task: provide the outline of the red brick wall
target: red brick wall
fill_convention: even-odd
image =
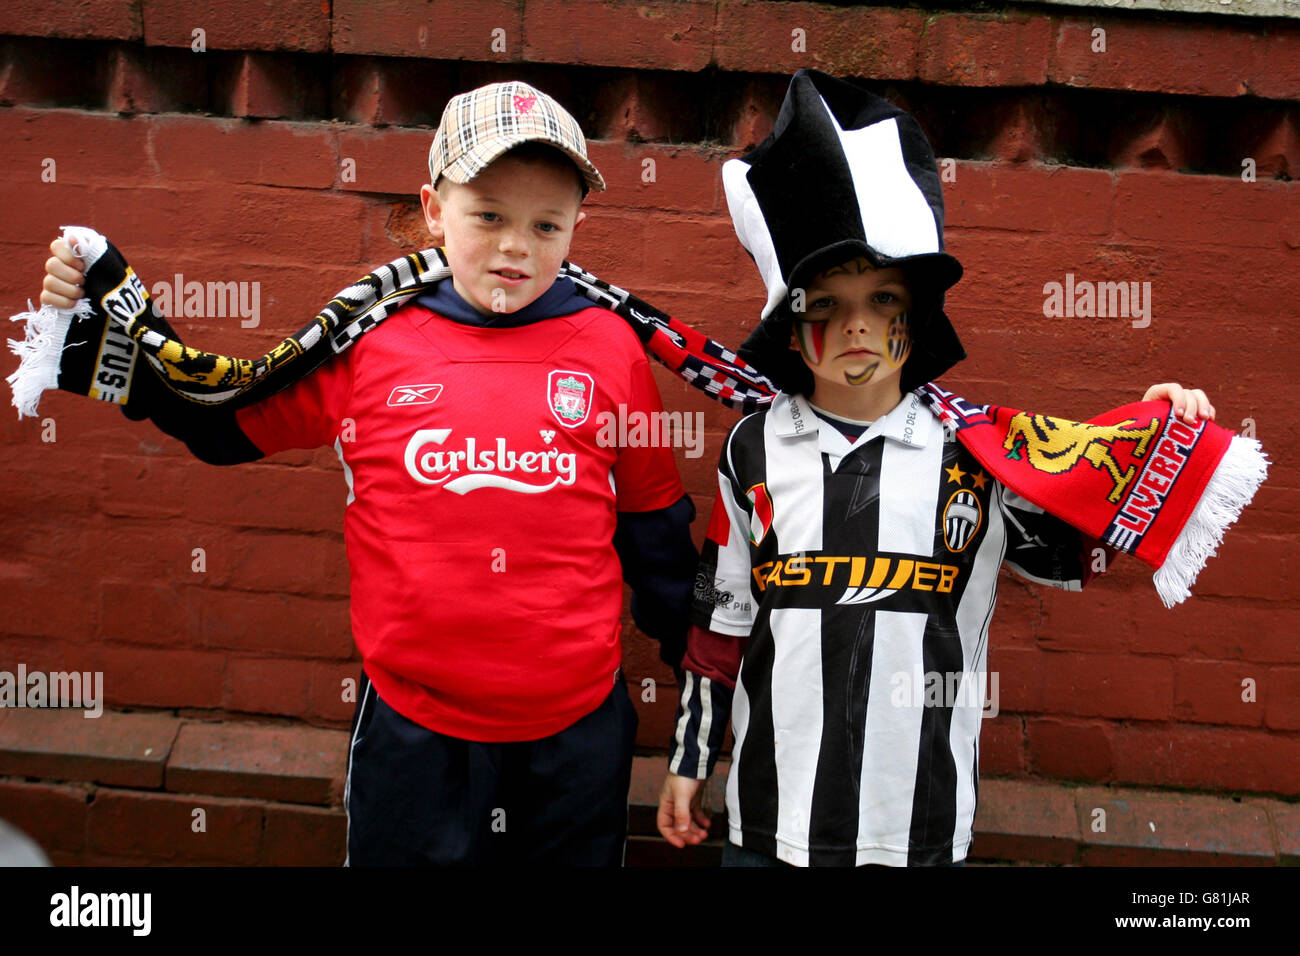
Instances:
[[[45,248],[63,223],[93,224],[121,246],[148,285],[169,278],[262,282],[262,325],[243,330],[236,319],[175,322],[181,336],[209,349],[260,355],[360,272],[427,241],[415,202],[432,127],[452,92],[514,76],[551,91],[580,117],[610,191],[592,198],[572,259],[735,344],[763,302],[759,278],[734,237],[720,189],[720,163],[767,133],[790,72],[803,65],[863,78],[917,113],[957,175],[947,186],[949,247],[967,266],[948,309],[971,356],[944,384],[973,398],[1084,418],[1170,379],[1206,388],[1229,428],[1249,420],[1275,462],[1270,479],[1183,606],[1164,611],[1142,566],[1129,559],[1081,596],[1032,587],[1004,573],[989,665],[1000,673],[1002,714],[984,726],[985,773],[1233,791],[1300,793],[1300,657],[1294,544],[1300,476],[1286,450],[1298,437],[1285,386],[1295,360],[1300,272],[1300,23],[1262,19],[1101,13],[1077,8],[973,14],[780,2],[573,0],[192,3],[177,0],[46,0],[0,10],[0,200],[5,211],[0,299],[14,313],[38,293]],[[0,669],[103,670],[108,706],[347,725],[339,683],[359,670],[348,631],[346,562],[340,533],[345,491],[333,451],[292,453],[230,471],[197,464],[176,441],[79,398],[47,392],[38,421],[0,423],[0,465],[9,485],[0,508]],[[1151,281],[1154,311],[1149,329],[1122,319],[1044,319],[1042,286],[1069,273],[1098,281]],[[707,415],[705,457],[678,460],[702,516],[708,514],[717,447],[734,416],[658,369],[666,405]],[[628,624],[628,679],[660,681],[656,702],[640,702],[643,747],[663,749],[674,708],[671,675]],[[1106,30],[1107,53],[1090,51],[1094,27]],[[206,549],[206,573],[191,572],[193,548]],[[1257,701],[1241,701],[1243,678],[1256,681]],[[1242,182],[1244,157],[1256,161],[1257,182]],[[793,30],[806,31],[806,53],[790,50]],[[41,181],[44,159],[56,161],[56,182]],[[205,30],[206,52],[190,50],[195,28]],[[44,418],[55,422],[57,441],[41,441]],[[655,182],[642,182],[644,160],[655,160]],[[344,159],[355,160],[355,183],[340,175]]]

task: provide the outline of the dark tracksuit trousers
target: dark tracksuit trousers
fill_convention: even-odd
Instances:
[[[601,706],[561,732],[535,741],[483,743],[446,736],[410,721],[383,702],[363,671],[357,709],[354,715],[345,799],[348,818],[348,864],[352,866],[621,866],[624,856],[631,763],[638,718],[620,674]]]

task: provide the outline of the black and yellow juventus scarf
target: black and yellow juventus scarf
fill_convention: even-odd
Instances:
[[[1102,543],[1134,555],[1156,569],[1155,586],[1167,607],[1186,599],[1195,578],[1267,474],[1267,461],[1258,442],[1202,420],[1192,426],[1175,419],[1167,402],[1134,403],[1081,423],[995,406],[975,405],[928,382],[914,390],[997,481]],[[25,338],[9,341],[21,364],[8,378],[19,417],[35,416],[41,393],[50,387],[120,405],[131,419],[149,418],[160,401],[200,410],[221,406],[232,409],[257,402],[307,376],[417,296],[451,274],[441,250],[429,249],[403,256],[371,272],[335,295],[310,322],[259,359],[243,359],[206,352],[185,345],[152,306],[145,285],[115,247],[93,230],[74,228],[65,233],[87,265],[83,299],[73,311],[44,307],[12,317],[25,323]],[[773,383],[727,348],[634,295],[566,262],[559,273],[594,303],[618,314],[634,329],[649,352],[692,385],[731,408],[746,414],[767,407],[777,391]]]

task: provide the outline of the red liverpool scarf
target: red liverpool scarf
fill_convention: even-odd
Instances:
[[[1081,423],[1004,407],[975,405],[930,383],[915,390],[960,442],[1005,486],[1090,536],[1142,560],[1155,569],[1155,587],[1167,607],[1186,599],[1198,574],[1266,476],[1268,462],[1258,442],[1202,420],[1190,426],[1174,418],[1168,402],[1132,403]],[[136,420],[150,413],[138,403],[157,400],[158,388],[131,390],[135,375],[154,375],[168,393],[193,407],[249,404],[292,384],[344,350],[414,296],[451,274],[439,249],[406,255],[373,271],[334,297],[312,321],[259,360],[236,359],[186,347],[149,306],[146,288],[114,247],[92,230],[80,230],[75,244],[88,263],[84,300],[72,311],[44,308],[12,317],[27,323],[25,339],[9,343],[22,362],[9,379],[20,415],[35,415],[41,391],[51,387],[119,404]],[[640,299],[567,262],[558,273],[594,302],[620,315],[635,330],[649,352],[692,385],[737,411],[752,412],[770,403],[777,388],[732,351]]]
[[[1092,537],[1135,556],[1155,569],[1155,586],[1166,607],[1180,602],[1190,595],[1190,585],[1266,476],[1268,462],[1256,440],[1239,436],[1202,418],[1190,425],[1173,416],[1169,402],[1141,402],[1125,405],[1082,423],[996,406],[976,406],[930,383],[916,391],[964,445],[1002,484]]]

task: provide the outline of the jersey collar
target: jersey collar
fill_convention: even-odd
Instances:
[[[890,412],[875,421],[853,445],[861,445],[877,437],[883,436],[905,447],[924,448],[931,439],[935,417],[916,393],[908,392]],[[819,433],[823,427],[848,445],[848,440],[831,426],[820,419],[803,395],[790,395],[781,391],[773,400],[770,414],[773,418],[775,433],[781,438],[792,438]]]
[[[457,293],[451,280],[445,279],[437,283],[433,289],[418,296],[415,301],[436,314],[463,324],[489,328],[517,328],[546,319],[570,315],[591,307],[594,303],[579,293],[572,281],[566,278],[559,278],[535,301],[515,312],[486,315],[480,313]]]

